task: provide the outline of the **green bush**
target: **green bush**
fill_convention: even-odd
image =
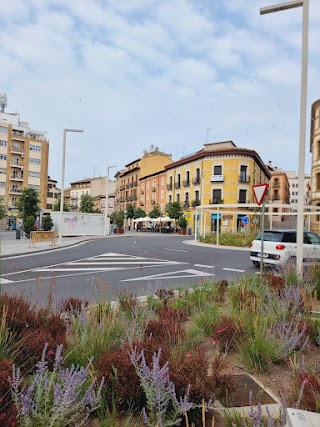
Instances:
[[[45,231],[50,231],[52,229],[53,225],[53,221],[50,215],[45,215],[42,219],[42,229]]]
[[[23,228],[24,232],[28,235],[30,235],[31,231],[36,231],[37,229],[35,225],[36,221],[36,218],[33,216],[28,216],[24,221]]]

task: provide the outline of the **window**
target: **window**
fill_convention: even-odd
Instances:
[[[186,173],[186,181],[189,182],[190,180],[190,173],[188,170]]]
[[[6,127],[0,126],[0,132],[5,133],[9,132],[8,131],[8,128]]]
[[[316,188],[319,192],[320,188],[320,173],[317,173],[316,176]]]
[[[320,243],[319,237],[316,234],[309,232],[308,231],[307,235],[311,244],[319,245]]]
[[[0,154],[0,160],[7,160],[7,156],[4,154]]]
[[[29,163],[32,164],[36,165],[40,165],[41,161],[39,160],[41,159],[29,158]]]
[[[177,200],[176,201],[180,203],[180,194],[177,194],[176,198]]]
[[[40,173],[38,172],[29,171],[29,177],[41,178],[40,177]]]
[[[172,203],[172,195],[169,195],[169,203]]]
[[[222,166],[220,165],[215,165],[214,168],[214,175],[222,175]]]
[[[30,151],[37,152],[41,152],[41,146],[36,145],[32,144],[30,144]]]
[[[239,193],[239,203],[246,203],[247,196],[246,193],[247,195],[247,190],[241,190],[240,188]]]
[[[6,147],[7,145],[7,141],[5,140],[0,140],[0,146]]]
[[[0,188],[5,188],[6,184],[5,182],[0,182]]]
[[[0,168],[0,174],[6,174],[6,170],[7,172],[6,168]]]
[[[214,189],[212,192],[212,201],[211,201],[214,205],[215,203],[217,204],[221,202],[222,198],[222,190],[220,189]]]
[[[199,201],[200,200],[199,195],[199,191],[197,191],[199,190],[195,191],[195,200]]]

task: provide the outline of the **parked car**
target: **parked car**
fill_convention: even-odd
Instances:
[[[265,230],[264,233],[263,258],[263,263],[266,265],[273,266],[280,265],[290,260],[295,260],[297,247],[296,240],[297,234],[296,230]],[[306,231],[304,232],[303,255],[303,262],[314,261],[320,261],[320,237],[315,233]],[[261,232],[252,242],[251,245],[250,259],[256,267],[260,267],[261,257]]]

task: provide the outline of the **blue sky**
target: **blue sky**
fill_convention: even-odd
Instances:
[[[286,170],[297,170],[298,166],[302,8],[261,16],[258,8],[277,2],[268,0],[10,0],[1,4],[0,27],[0,91],[8,94],[8,112],[20,112],[21,119],[29,122],[31,128],[46,131],[50,142],[49,175],[60,182],[63,127],[84,128],[84,134],[68,134],[65,183],[92,176],[105,176],[107,165],[117,165],[118,169],[142,155],[152,144],[173,155],[174,160],[200,149],[204,143],[231,140],[238,146],[256,150],[263,160]],[[306,170],[310,170],[309,141],[311,103],[320,98],[320,3],[316,0],[310,1],[308,108],[306,151]]]

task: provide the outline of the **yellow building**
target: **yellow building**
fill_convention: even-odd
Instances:
[[[124,170],[120,171],[115,175],[117,192],[116,197],[116,210],[125,210],[130,203],[136,210],[139,207],[144,207],[140,204],[145,202],[144,193],[144,189],[140,190],[140,179],[160,171],[164,169],[165,166],[172,162],[172,158],[171,155],[159,151],[158,147],[151,146],[150,151],[145,150],[143,157],[135,160],[126,165]]]
[[[252,189],[252,185],[269,182],[270,172],[259,156],[255,151],[238,147],[231,141],[220,142],[205,144],[203,149],[192,155],[183,158],[166,166],[167,176],[167,203],[178,201],[184,208],[189,227],[195,229],[195,209],[198,205],[213,207],[220,205],[229,204],[239,204],[237,211],[241,210],[241,204],[255,203]],[[233,215],[229,213],[224,215],[222,210],[218,218],[216,213],[207,214],[204,226],[207,231],[214,232],[219,224],[222,230],[238,229],[242,215],[237,213]]]
[[[311,109],[311,121],[310,144],[310,150],[312,157],[311,182],[311,188],[307,190],[310,191],[310,204],[313,206],[318,206],[320,211],[320,99],[319,99],[313,103]],[[311,216],[311,230],[320,233],[320,214]]]
[[[8,218],[14,220],[19,215],[15,205],[22,195],[22,190],[29,187],[38,190],[40,201],[40,208],[45,209],[47,204],[48,172],[48,160],[49,144],[44,132],[30,129],[28,123],[21,121],[18,113],[8,113],[4,112],[4,108],[5,104],[2,104],[2,111],[0,111],[0,194],[4,199],[7,210]],[[2,94],[1,99],[4,99]]]

